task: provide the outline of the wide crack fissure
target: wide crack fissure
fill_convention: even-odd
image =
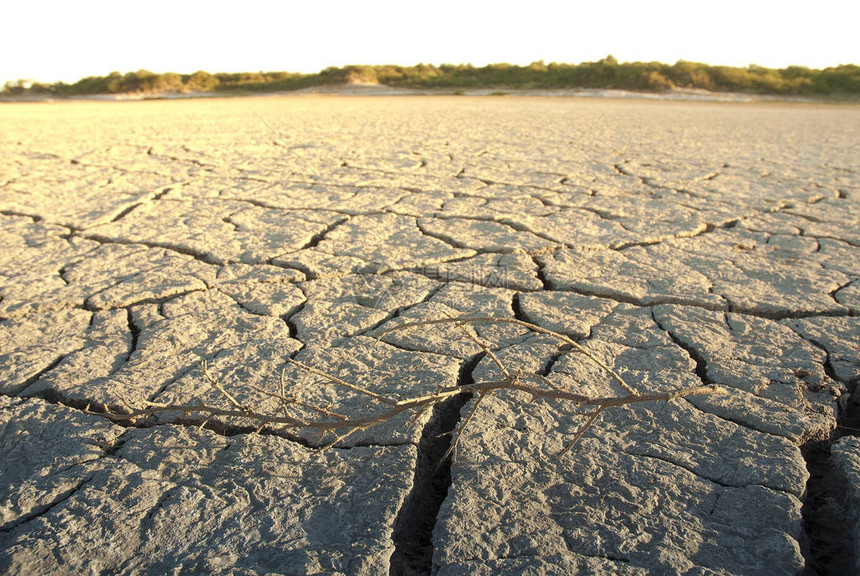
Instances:
[[[803,576],[835,576],[854,573],[855,565],[854,545],[850,532],[850,515],[840,500],[840,496],[845,492],[845,488],[837,482],[830,456],[832,440],[809,442],[801,448],[810,477],[807,483],[801,511],[803,527],[801,550],[806,562]]]
[[[129,362],[132,356],[137,349],[140,336],[142,329],[135,319],[131,306],[126,309],[127,315],[127,324],[131,337],[131,341],[129,346],[129,350],[125,359],[125,363]]]
[[[540,258],[532,255],[532,260],[535,266],[535,272],[538,279],[541,283],[544,291],[551,291],[556,289],[555,285],[548,277],[545,269],[546,263]]]
[[[395,519],[392,537],[395,549],[391,557],[389,575],[430,575],[432,571],[433,551],[433,532],[442,503],[446,498],[452,482],[450,458],[444,458],[451,446],[454,432],[461,418],[461,410],[472,394],[460,394],[434,406],[430,420],[424,427],[419,443],[412,489]],[[481,353],[469,358],[461,367],[457,386],[464,386],[474,383],[472,373],[485,354]]]
[[[657,317],[654,307],[652,305],[651,310],[651,317],[659,329],[667,334],[674,344],[675,344],[685,351],[695,363],[695,368],[694,372],[703,384],[713,384],[714,383],[708,374],[707,361],[700,351],[691,344],[683,340],[676,334],[664,326]]]
[[[855,400],[860,380],[845,383],[848,391],[837,414],[837,428],[830,438],[808,441],[800,447],[809,475],[801,509],[803,532],[801,536],[801,550],[806,562],[803,576],[827,576],[853,573],[855,562],[854,546],[848,528],[850,524],[850,512],[845,508],[843,500],[845,489],[838,481],[839,476],[834,469],[831,459],[831,447],[839,437],[856,432],[860,423],[860,404]],[[803,334],[793,327],[796,334],[823,352],[825,356],[823,367],[827,376],[835,382],[841,381],[836,373],[830,353],[824,344]]]
[[[836,430],[831,438],[806,443],[801,448],[809,474],[802,509],[803,527],[802,552],[807,562],[803,576],[834,576],[853,573],[856,566],[855,548],[850,534],[851,514],[844,502],[845,487],[839,483],[837,474],[830,457],[832,444],[843,435],[857,435],[860,428],[860,404],[857,400],[857,394],[860,389],[860,378],[846,383],[848,393],[838,413]],[[802,337],[825,353],[824,371],[834,381],[840,381],[833,366],[831,356],[825,345],[794,330]]]
[[[300,250],[315,248],[320,242],[324,240],[329,233],[349,220],[349,216],[336,220],[328,225],[321,231],[313,235],[310,239]]]
[[[296,318],[305,308],[308,303],[306,293],[305,295],[305,300],[289,312],[281,316],[280,317],[286,325],[288,329],[289,338],[302,342],[302,348],[304,344],[300,339],[298,325],[296,322]],[[295,353],[290,356],[290,357],[294,357]]]

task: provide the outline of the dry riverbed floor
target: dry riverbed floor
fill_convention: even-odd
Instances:
[[[0,572],[15,574],[468,574],[775,575],[847,573],[860,568],[860,449],[854,394],[860,370],[860,107],[849,105],[701,103],[498,97],[362,97],[305,95],[183,101],[20,103],[0,107]],[[201,372],[200,362],[240,406],[262,407],[283,384],[296,401],[325,407],[321,417],[372,415],[374,399],[290,364],[291,358],[390,399],[500,377],[493,355],[512,371],[540,374],[549,385],[598,397],[625,392],[586,356],[513,323],[473,326],[492,354],[449,324],[381,333],[404,322],[460,316],[518,319],[568,335],[643,393],[716,383],[725,393],[607,409],[567,454],[556,457],[583,421],[575,406],[504,391],[483,398],[448,464],[439,461],[477,399],[457,396],[409,419],[409,413],[349,436],[330,448],[311,430],[254,427],[234,419],[166,413],[129,423],[112,422],[97,413],[153,403],[220,403],[227,399]]]

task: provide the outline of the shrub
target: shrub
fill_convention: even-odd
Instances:
[[[157,74],[144,70],[122,74],[113,71],[106,77],[86,77],[70,85],[59,83],[50,86],[22,81],[7,83],[3,92],[8,96],[47,91],[58,95],[114,93],[189,92],[212,90],[254,92],[290,90],[315,86],[360,82],[417,88],[467,89],[472,88],[510,89],[515,88],[612,88],[630,90],[666,90],[678,87],[712,90],[780,94],[859,95],[860,91],[860,67],[852,64],[817,70],[796,66],[778,70],[752,65],[746,68],[715,66],[681,60],[672,65],[650,62],[619,63],[611,54],[598,61],[573,64],[534,62],[526,66],[499,63],[478,67],[468,64],[418,64],[414,66],[385,65],[381,66],[352,65],[341,68],[329,67],[316,74],[293,74],[286,72],[209,73],[201,71],[183,77],[173,73]]]
[[[210,74],[204,71],[197,71],[189,77],[187,81],[184,84],[184,91],[198,92],[213,91],[220,83],[217,77]]]

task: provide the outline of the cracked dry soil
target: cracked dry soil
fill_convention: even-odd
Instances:
[[[845,574],[860,567],[860,444],[842,436],[856,434],[860,303],[860,108],[849,105],[727,104],[538,98],[293,96],[226,100],[4,104],[0,109],[0,477],[0,571],[5,573],[442,574]],[[174,413],[124,428],[87,411],[149,402],[219,401],[197,368],[201,359],[242,404],[264,405],[281,372],[296,395],[342,414],[361,414],[373,406],[288,364],[290,357],[381,394],[414,396],[499,375],[496,366],[472,340],[443,327],[376,335],[399,322],[463,315],[515,318],[569,335],[643,392],[714,383],[727,393],[607,410],[566,457],[553,458],[583,418],[566,407],[500,392],[485,399],[460,441],[457,460],[440,466],[439,460],[475,399],[459,397],[408,422],[408,416],[364,431],[321,453],[315,434],[251,430],[223,420],[200,427]],[[513,324],[476,327],[504,364],[588,395],[618,395],[617,385],[585,359]]]

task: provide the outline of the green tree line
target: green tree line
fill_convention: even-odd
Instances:
[[[276,92],[355,82],[376,83],[394,87],[425,89],[561,89],[584,88],[617,89],[639,91],[664,91],[678,88],[759,94],[811,96],[860,96],[860,66],[851,64],[819,69],[796,66],[774,69],[751,65],[745,68],[709,65],[681,60],[673,64],[654,62],[620,63],[611,55],[598,61],[573,64],[535,62],[526,66],[501,63],[478,67],[467,64],[453,64],[403,66],[389,65],[332,67],[313,74],[278,72],[211,73],[199,71],[192,74],[154,73],[144,70],[124,74],[113,72],[106,76],[90,76],[71,84],[59,83],[49,84],[20,81],[7,83],[3,93],[10,96],[35,95],[63,96],[109,94],[223,93]]]

